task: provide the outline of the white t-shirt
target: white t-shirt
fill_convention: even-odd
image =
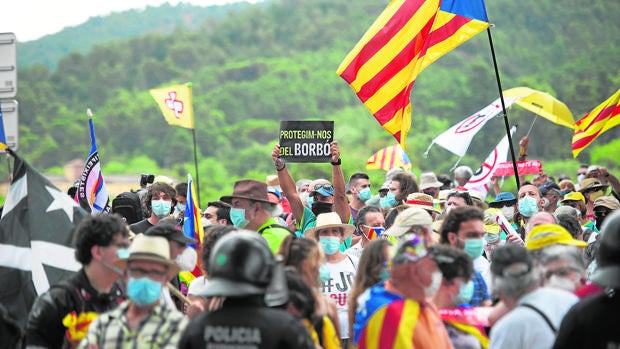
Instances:
[[[355,257],[358,259],[360,258],[363,251],[362,243],[362,239],[360,239],[356,244],[352,246],[344,252],[346,254],[350,256]]]
[[[325,263],[330,272],[330,280],[323,282],[322,289],[322,293],[326,295],[336,302],[339,320],[341,336],[342,339],[349,338],[348,327],[349,329],[348,312],[348,297],[354,281],[357,268],[359,261],[356,257],[347,255],[342,261],[335,263]]]

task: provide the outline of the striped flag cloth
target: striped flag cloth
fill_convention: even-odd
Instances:
[[[572,141],[572,152],[575,157],[595,140],[599,135],[620,124],[620,88],[611,97],[588,113],[575,123],[575,132]]]
[[[2,113],[2,109],[0,105],[0,150],[3,150],[8,148],[6,140],[6,137],[4,127],[4,123]]]
[[[80,205],[84,209],[92,215],[97,215],[103,213],[109,213],[110,209],[110,201],[109,197],[102,174],[100,160],[98,152],[91,109],[87,109],[87,114],[89,118],[89,122],[91,141],[91,149],[83,171],[81,175],[75,199]]]
[[[182,84],[158,89],[152,89],[149,91],[161,110],[165,119],[169,125],[179,126],[185,128],[194,129],[194,122],[192,96],[192,83]]]
[[[380,150],[374,154],[367,160],[366,169],[381,169],[388,171],[393,168],[401,167],[407,170],[411,170],[411,162],[405,151],[404,151],[400,145],[397,144],[392,146],[387,147]]]
[[[190,247],[195,248],[199,252],[201,248],[201,244],[204,238],[204,230],[201,219],[201,213],[197,203],[197,198],[195,188],[192,177],[188,173],[188,187],[184,215],[183,230],[185,235],[196,240],[198,245],[190,245]],[[191,273],[194,277],[202,275],[198,265],[197,265]],[[192,277],[183,272],[184,279],[193,279]]]
[[[393,0],[385,9],[339,66],[337,72],[353,89],[363,103],[384,129],[394,136],[402,147],[406,149],[405,140],[411,125],[411,112],[410,93],[418,74],[434,61],[484,29],[489,26],[483,0],[452,0],[441,2],[437,0]]]
[[[379,227],[369,227],[367,235],[367,237],[369,240],[373,240],[381,237],[385,230],[385,228]]]

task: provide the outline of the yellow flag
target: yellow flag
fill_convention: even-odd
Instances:
[[[194,129],[194,124],[192,100],[192,83],[186,83],[188,84],[172,86],[158,89],[151,89],[150,92],[162,111],[164,117],[168,124],[187,128]]]

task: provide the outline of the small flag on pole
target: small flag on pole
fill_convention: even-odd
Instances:
[[[97,215],[103,213],[109,213],[110,209],[110,202],[109,197],[102,174],[100,158],[98,152],[92,116],[92,111],[87,108],[87,115],[89,119],[90,134],[91,140],[91,149],[81,176],[76,194],[76,199],[82,208],[93,215]]]
[[[406,170],[411,170],[411,162],[405,151],[404,151],[399,144],[387,147],[380,150],[374,154],[367,160],[366,169],[381,169],[388,171],[393,168],[401,167]]]
[[[0,150],[3,150],[8,148],[7,144],[6,143],[6,137],[4,127],[4,123],[2,113],[2,109],[0,105]]]
[[[620,89],[610,97],[575,123],[575,132],[573,137],[572,150],[575,157],[588,146],[600,135],[610,129],[620,124]]]
[[[202,225],[201,214],[200,209],[197,204],[195,187],[191,175],[188,173],[188,185],[185,210],[184,213],[184,223],[183,230],[185,235],[196,240],[197,244],[190,247],[197,249],[195,250],[200,251],[202,242],[204,238],[204,229]],[[201,271],[197,265],[191,273],[195,276],[201,275]]]
[[[192,99],[192,83],[182,84],[158,89],[151,89],[150,92],[160,108],[166,121],[170,125],[178,126],[191,129],[194,129],[194,123]]]

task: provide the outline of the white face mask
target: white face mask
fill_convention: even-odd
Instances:
[[[202,217],[201,219],[201,223],[203,227],[206,227],[212,224],[212,222],[205,217]]]
[[[574,282],[570,278],[557,276],[558,275],[552,275],[547,281],[544,285],[548,287],[562,289],[570,292],[574,292],[576,287]]]
[[[424,288],[424,293],[427,298],[431,298],[435,296],[441,285],[442,279],[442,273],[439,271],[437,271],[432,273],[431,278],[431,284]]]
[[[282,204],[277,204],[279,205],[276,205],[273,211],[272,217],[277,217],[279,216],[283,213],[283,209],[281,205]]]
[[[197,260],[197,254],[194,249],[190,247],[186,247],[181,254],[178,255],[175,259],[175,261],[182,271],[191,271],[195,268]]]
[[[299,197],[303,205],[308,206],[307,203],[309,195],[309,193],[307,192],[303,192],[299,194]]]
[[[514,217],[514,207],[512,206],[505,206],[500,209],[505,218],[509,221],[512,221]]]

